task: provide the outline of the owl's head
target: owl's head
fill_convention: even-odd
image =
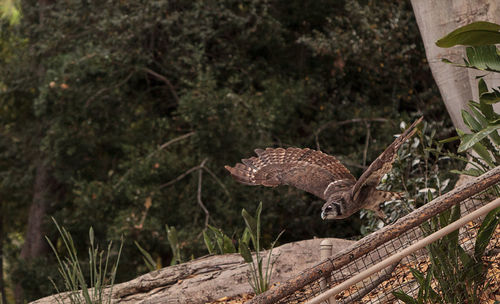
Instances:
[[[341,214],[340,202],[335,201],[331,201],[324,204],[322,208],[321,217],[323,220],[332,219],[338,219]]]
[[[345,195],[333,195],[328,198],[326,203],[322,207],[321,217],[323,220],[340,219],[346,218],[350,215],[347,208],[349,204],[348,201],[349,197]]]

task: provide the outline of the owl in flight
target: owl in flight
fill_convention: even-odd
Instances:
[[[308,192],[326,201],[322,208],[321,219],[339,219],[346,218],[363,208],[374,211],[379,217],[384,218],[384,214],[380,208],[381,203],[401,197],[399,193],[379,190],[376,188],[384,174],[390,171],[400,146],[416,132],[416,126],[423,120],[421,118],[416,121],[387,147],[383,153],[377,157],[364,172],[358,180],[334,157],[316,150],[295,148],[278,148],[256,149],[255,153],[259,156],[246,159],[242,159],[242,163],[238,163],[233,167],[225,166],[236,181],[248,185],[261,185],[271,187],[282,185],[289,185]]]

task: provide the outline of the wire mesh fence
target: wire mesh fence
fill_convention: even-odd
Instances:
[[[478,303],[493,303],[500,298],[500,227],[496,228],[479,262],[467,264],[465,255],[476,259],[475,251],[477,236],[483,219],[476,219],[463,226],[449,239],[442,239],[433,243],[426,248],[419,250],[337,294],[334,298],[336,303],[398,303],[399,300],[395,297],[394,292],[402,292],[411,297],[416,297],[421,289],[423,279],[429,279],[428,294],[433,292],[446,301],[456,301],[456,303],[467,303],[471,294],[477,295]],[[280,299],[277,303],[304,303],[346,280],[392,255],[412,245],[430,233],[422,227],[429,228],[436,225],[439,217],[446,218],[445,213],[449,216],[451,211],[447,210],[437,217],[428,221],[424,224],[413,228],[379,246],[375,249],[325,276],[306,285],[292,294]],[[467,199],[459,203],[462,216],[470,213],[491,201],[494,197],[490,189]],[[430,271],[434,276],[425,277]],[[454,239],[458,240],[456,244],[452,244]],[[441,265],[441,267],[431,266],[435,264]],[[432,264],[430,258],[435,259]],[[331,299],[330,304],[335,302]]]

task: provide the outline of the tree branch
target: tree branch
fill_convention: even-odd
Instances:
[[[193,131],[180,136],[170,140],[167,142],[163,144],[156,150],[152,152],[142,160],[142,162],[149,159],[155,155],[155,154],[164,149],[170,145],[178,141],[182,140],[191,136],[195,134],[195,132]],[[132,169],[133,168],[129,168],[125,174],[124,174],[113,188],[117,188],[125,179],[131,173]],[[160,186],[160,189],[164,187]]]
[[[208,226],[209,219],[210,215],[208,210],[204,204],[202,200],[201,194],[202,190],[202,176],[203,170],[199,170],[198,173],[198,182],[197,197],[197,201],[200,206],[205,213],[205,223],[204,228],[205,230]],[[204,168],[205,162],[206,164],[207,159],[204,159],[200,165],[199,168]]]
[[[113,89],[115,89],[122,86],[123,85],[133,76],[134,72],[135,71],[133,71],[129,73],[125,79],[114,86],[112,87],[107,87],[103,88],[97,92],[86,101],[85,106],[86,108],[100,95],[107,91],[109,91]]]
[[[229,198],[231,201],[232,199],[232,198],[229,192],[226,187],[220,180],[208,167],[204,166],[203,168],[221,187]]]
[[[365,121],[365,124],[367,129],[366,133],[365,146],[363,152],[363,166],[366,166],[367,154],[369,146],[370,136],[371,136],[370,131],[370,123]]]
[[[170,181],[164,184],[159,186],[158,189],[160,189],[171,186],[172,185],[181,180],[186,176],[193,172],[202,168],[199,164],[198,166],[193,167],[183,173],[173,180]]]
[[[367,118],[369,119],[361,118],[355,118],[357,119],[352,119],[339,122],[333,121],[328,122],[324,124],[317,129],[314,134],[317,150],[320,151],[319,136],[319,134],[327,128],[331,127],[332,128],[337,127],[348,124],[363,122],[386,122],[390,121],[390,120],[383,118]]]
[[[162,81],[166,84],[175,100],[177,104],[179,103],[179,99],[174,87],[170,81],[164,76],[148,68],[142,68],[142,70],[151,75]]]

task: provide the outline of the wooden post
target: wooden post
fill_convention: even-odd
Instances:
[[[332,251],[333,245],[332,241],[328,239],[324,239],[320,244],[320,259],[323,260],[328,258],[332,255]],[[331,278],[330,273],[326,276],[321,278],[319,284],[320,284],[320,288],[322,292],[326,291],[328,288]],[[336,304],[335,295],[333,295],[328,299],[323,302],[325,304]]]

